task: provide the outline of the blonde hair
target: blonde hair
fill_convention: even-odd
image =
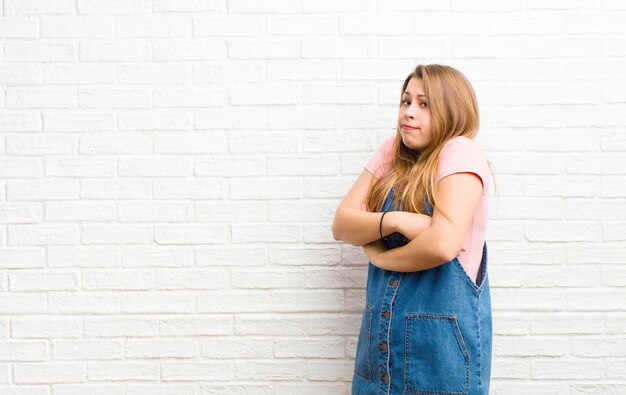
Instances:
[[[477,135],[479,127],[479,111],[475,93],[470,83],[462,73],[450,66],[435,64],[419,65],[406,77],[401,89],[400,106],[402,105],[402,94],[412,78],[418,78],[422,80],[431,113],[431,125],[432,139],[428,146],[419,152],[406,146],[402,141],[399,124],[397,125],[394,143],[393,158],[390,169],[370,186],[369,207],[376,211],[381,211],[386,197],[394,185],[395,210],[402,204],[402,210],[423,214],[424,203],[428,201],[441,212],[446,215],[437,205],[436,180],[439,155],[446,142],[455,137],[462,136],[473,138]]]

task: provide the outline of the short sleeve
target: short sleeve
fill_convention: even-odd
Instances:
[[[487,193],[489,189],[489,167],[487,159],[480,147],[475,141],[463,136],[459,136],[448,141],[442,150],[440,155],[438,167],[437,182],[447,176],[452,174],[466,172],[474,173],[480,177],[483,185],[483,195]]]
[[[367,163],[364,168],[368,171],[377,179],[378,179],[390,168],[393,156],[393,149],[394,137],[391,137],[383,142],[380,147],[376,150],[370,159]]]

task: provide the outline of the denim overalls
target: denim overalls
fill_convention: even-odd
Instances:
[[[466,273],[457,258],[429,270],[408,273],[396,272],[381,269],[369,263],[365,306],[358,340],[351,395],[388,395],[407,394],[430,395],[466,394],[471,395],[488,394],[490,381],[492,341],[492,325],[489,283],[486,269],[487,259],[487,246],[485,242],[476,286]],[[385,238],[389,249],[405,245],[408,240],[398,232]],[[393,188],[387,197],[382,211],[391,211],[394,204]],[[432,216],[432,205],[427,202],[424,207],[425,213]]]

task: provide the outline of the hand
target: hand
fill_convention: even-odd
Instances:
[[[394,211],[388,213],[384,219],[386,221],[388,220],[393,223],[393,227],[411,241],[425,230],[431,226],[432,220],[431,216],[411,212],[399,211]]]
[[[364,251],[368,259],[371,263],[375,265],[379,263],[378,255],[383,252],[387,251],[387,247],[382,240],[377,240],[363,246]]]

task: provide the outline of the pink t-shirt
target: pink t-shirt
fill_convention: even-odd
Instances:
[[[463,172],[470,172],[479,176],[483,184],[483,191],[481,200],[473,218],[470,229],[463,245],[464,251],[459,254],[458,259],[468,275],[475,283],[481,261],[485,236],[488,214],[488,193],[490,185],[489,168],[486,157],[477,143],[473,140],[463,136],[459,136],[452,139],[447,142],[441,152],[437,172],[437,182],[448,175]],[[378,180],[391,166],[394,137],[385,140],[364,167]]]

